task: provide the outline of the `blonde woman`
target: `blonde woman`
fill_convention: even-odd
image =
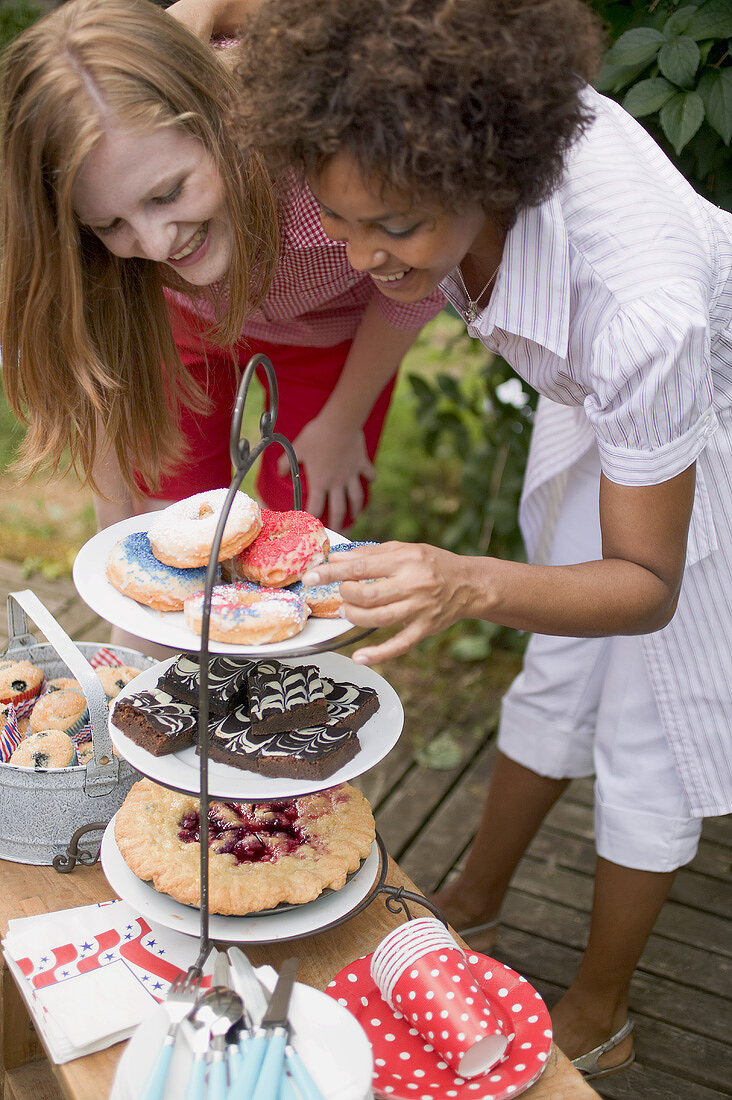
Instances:
[[[324,236],[312,195],[290,179],[271,183],[257,155],[235,138],[227,122],[233,95],[230,77],[216,53],[147,0],[71,0],[22,34],[6,53],[2,85],[2,262],[0,268],[0,346],[4,363],[3,380],[10,406],[29,427],[19,458],[20,471],[57,470],[68,460],[95,491],[100,526],[198,491],[228,483],[228,425],[239,367],[258,349],[270,353],[280,374],[280,429],[293,438],[310,487],[310,510],[330,509],[330,522],[348,520],[360,510],[397,366],[422,324],[442,307],[441,293],[422,304],[393,307],[368,277],[352,270],[344,248]],[[262,496],[270,506],[284,507],[274,455]]]

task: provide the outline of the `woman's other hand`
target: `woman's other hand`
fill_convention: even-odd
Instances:
[[[307,478],[307,511],[319,517],[327,507],[328,524],[333,530],[340,531],[348,508],[354,521],[364,507],[364,494],[361,478],[371,482],[376,473],[368,457],[363,431],[339,433],[329,418],[321,414],[306,424],[293,443],[299,464],[303,467]],[[288,459],[283,455],[278,462],[278,473],[283,477],[289,473]]]

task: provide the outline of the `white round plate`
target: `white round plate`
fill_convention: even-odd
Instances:
[[[330,678],[376,689],[381,707],[356,733],[362,749],[341,768],[325,779],[313,780],[267,777],[209,759],[208,785],[210,797],[246,801],[265,801],[308,794],[340,784],[369,770],[393,748],[402,733],[404,714],[399,697],[386,680],[371,668],[359,665],[341,654],[323,653],[304,659]],[[110,735],[116,748],[136,770],[164,786],[194,795],[200,793],[200,759],[193,746],[176,753],[157,757],[140,747],[115,726],[110,715]],[[141,691],[154,687],[162,674],[176,658],[170,658],[143,671],[115,698],[115,703]],[[293,659],[282,663],[293,665],[304,662]]]
[[[348,1011],[327,995],[298,981],[293,987],[290,1013],[296,1025],[292,1041],[325,1100],[366,1100],[370,1097],[373,1062],[370,1044],[362,1027]],[[171,1021],[164,1005],[159,1005],[133,1034],[119,1061],[110,1100],[138,1100],[143,1095],[146,1081]],[[187,1042],[183,1039],[176,1042],[165,1088],[160,1100],[178,1100],[185,1095],[191,1069],[192,1052]]]
[[[377,877],[380,862],[378,848],[375,841],[368,856],[360,868],[343,888],[324,895],[309,903],[260,916],[226,916],[211,914],[209,918],[209,938],[215,941],[249,943],[279,942],[303,937],[338,923],[358,906],[370,892]],[[151,921],[189,935],[200,936],[200,909],[179,903],[134,874],[122,857],[114,837],[114,817],[105,830],[100,851],[102,868],[109,884],[119,897]]]
[[[108,556],[115,544],[133,532],[147,531],[156,513],[130,517],[99,532],[78,551],[73,568],[73,579],[79,595],[89,607],[108,622],[137,636],[176,649],[192,652],[200,651],[200,637],[187,626],[183,612],[165,612],[152,609],[119,592],[107,579],[105,569]],[[235,645],[211,640],[209,646],[210,653],[228,653],[263,657],[267,656],[294,655],[310,646],[326,643],[346,633],[354,627],[347,618],[323,619],[310,617],[302,631],[293,638],[258,646]],[[327,530],[331,544],[350,541],[338,533]]]

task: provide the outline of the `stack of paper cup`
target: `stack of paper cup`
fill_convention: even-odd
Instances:
[[[465,1078],[471,1078],[488,1071],[502,1059],[508,1045],[506,1020],[478,987],[465,959],[465,954],[441,922],[431,917],[407,921],[387,935],[372,955],[371,974],[383,997],[393,1010],[403,1014],[455,1071]]]

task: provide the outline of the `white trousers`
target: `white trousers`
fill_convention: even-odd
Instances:
[[[672,871],[694,858],[703,820],[692,817],[662,726],[638,637],[584,639],[538,635],[533,635],[526,652],[523,669],[504,698],[497,746],[506,756],[543,776],[566,779],[595,774],[595,841],[598,855],[621,866],[657,872]],[[574,564],[601,558],[598,496],[600,469],[595,447],[572,467],[555,531],[551,564]]]

